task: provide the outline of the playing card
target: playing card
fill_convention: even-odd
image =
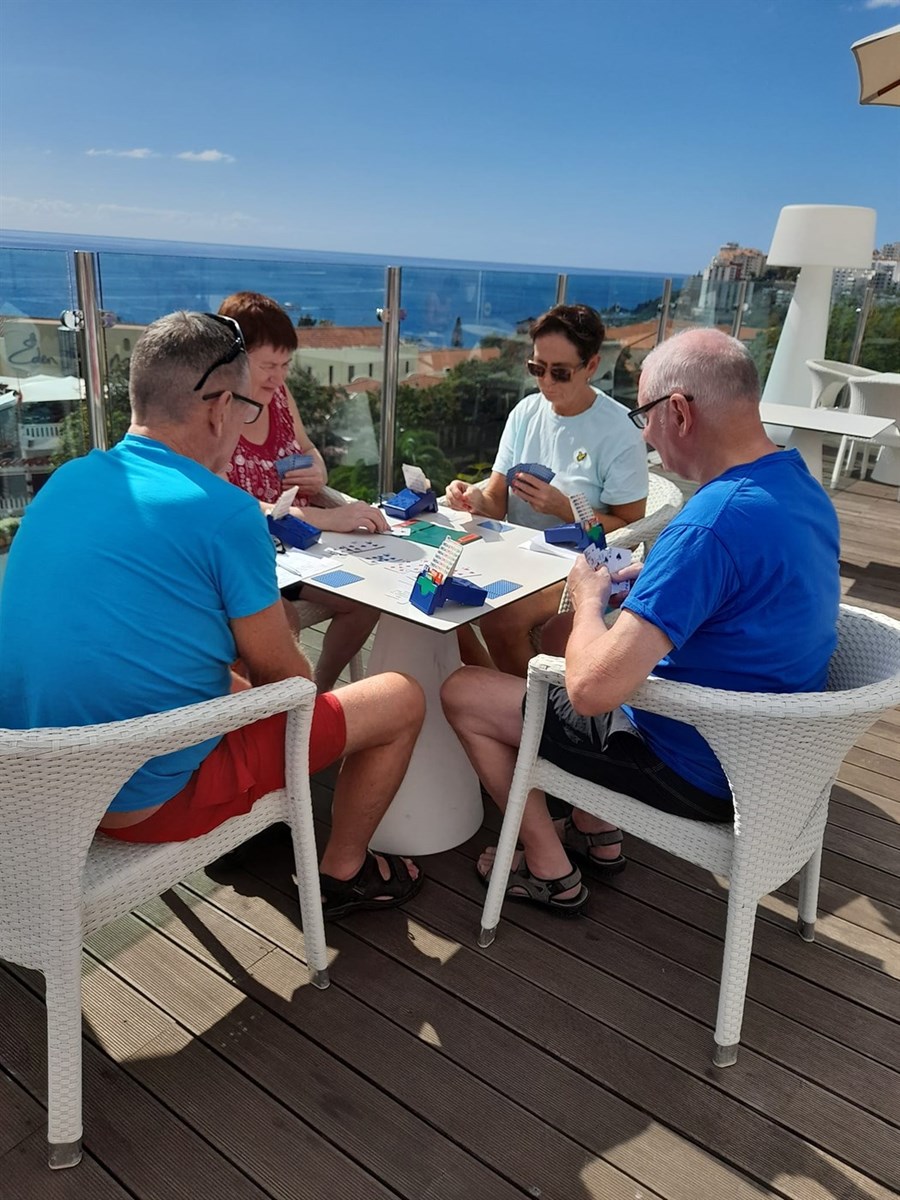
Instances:
[[[380,553],[367,556],[367,560],[370,562],[385,564],[394,564],[404,561],[391,553]]]
[[[352,554],[363,557],[366,557],[373,553],[377,553],[383,549],[383,545],[377,541],[365,540],[357,540],[342,544],[342,549],[344,553]]]
[[[281,478],[289,471],[311,467],[313,463],[313,457],[309,454],[297,454],[295,453],[276,460],[275,465],[277,472]]]
[[[554,472],[549,468],[539,463],[532,463],[520,462],[514,466],[508,471],[506,476],[508,485],[511,486],[517,473],[523,472],[532,475],[541,480],[548,483],[554,478]]]
[[[512,581],[506,580],[498,580],[492,583],[484,585],[486,592],[489,599],[495,599],[518,589],[523,585]]]
[[[488,530],[501,533],[510,530],[512,526],[501,521],[491,519],[488,519],[477,522],[479,526]]]
[[[308,578],[308,582],[314,584],[323,584],[331,587],[338,588],[343,587],[356,582],[361,581],[362,577],[347,571],[341,570],[333,570],[320,575]]]
[[[282,494],[275,503],[270,514],[272,519],[277,520],[286,515],[290,508],[299,489],[295,486],[282,493]]]
[[[606,565],[611,574],[620,570],[632,562],[632,553],[630,549],[621,547],[606,547],[601,550],[594,546],[588,546],[584,552],[584,556],[593,569],[597,570],[601,565]],[[613,582],[610,595],[622,595],[627,594],[631,586],[631,581]]]

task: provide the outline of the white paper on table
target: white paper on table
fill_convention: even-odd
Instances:
[[[541,553],[549,554],[574,561],[580,552],[576,549],[564,545],[548,543],[545,539],[543,531],[539,531],[534,537],[527,542],[521,544],[521,548]]]
[[[327,567],[329,560],[322,557],[309,554],[296,548],[288,548],[285,553],[276,555],[276,566],[300,578],[305,578],[321,571]]]

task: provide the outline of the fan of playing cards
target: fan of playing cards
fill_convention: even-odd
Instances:
[[[611,574],[620,570],[632,562],[632,552],[629,548],[607,546],[601,549],[594,545],[590,545],[584,551],[584,558],[595,571],[602,565],[606,565]],[[626,595],[630,589],[631,583],[627,581],[614,581],[609,595]]]
[[[516,475],[521,472],[532,475],[544,482],[549,483],[554,477],[554,472],[548,467],[536,462],[520,462],[508,470],[506,476],[508,486],[512,485]]]

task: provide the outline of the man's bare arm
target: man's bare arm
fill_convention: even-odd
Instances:
[[[575,710],[585,716],[613,710],[631,695],[673,646],[666,634],[656,626],[626,609],[622,611],[611,630],[604,624],[603,613],[608,600],[611,580],[605,567],[595,572],[579,557],[569,576],[568,585],[575,608],[572,630],[566,646],[566,689]]]
[[[299,648],[289,627],[281,599],[252,616],[231,619],[230,624],[239,654],[252,684],[257,686],[296,676],[312,679],[313,675],[311,665]]]

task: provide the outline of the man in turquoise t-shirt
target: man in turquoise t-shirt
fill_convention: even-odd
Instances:
[[[130,380],[132,423],[125,438],[110,452],[95,451],[58,469],[29,507],[10,554],[0,605],[0,661],[3,665],[0,725],[11,728],[59,727],[107,722],[163,711],[225,695],[232,687],[264,684],[312,671],[289,630],[275,578],[273,544],[257,500],[222,478],[244,425],[268,415],[249,396],[249,367],[240,328],[228,317],[177,312],[148,326],[132,353]],[[425,711],[421,688],[405,676],[385,674],[317,698],[310,744],[310,771],[345,758],[335,792],[333,832],[322,859],[322,886],[327,915],[400,902],[415,893],[423,878],[414,863],[395,856],[373,856],[367,843],[403,777]],[[122,787],[99,826],[109,836],[140,842],[178,841],[205,833],[284,783],[284,713],[219,738],[151,760]],[[230,667],[240,658],[250,683],[233,678]]]
[[[730,822],[733,816],[729,784],[711,748],[692,726],[630,708],[625,702],[649,673],[704,686],[740,691],[797,692],[822,690],[835,643],[839,596],[839,531],[834,506],[795,451],[781,451],[769,440],[759,418],[759,379],[746,347],[716,330],[691,330],[668,340],[645,359],[633,422],[660,453],[665,466],[701,486],[657,540],[644,567],[627,568],[620,576],[637,579],[611,629],[603,622],[612,580],[605,566],[594,572],[581,556],[567,578],[575,616],[558,619],[553,638],[567,618],[565,688],[552,689],[539,753],[571,772],[679,816]],[[577,811],[554,827],[542,795],[531,793],[521,828],[522,853],[509,881],[513,893],[561,912],[579,912],[588,898],[573,858],[600,875],[622,870],[621,833],[606,822]],[[522,726],[523,681],[476,668],[463,668],[445,683],[444,708],[486,787],[502,807],[509,790]],[[484,879],[491,873],[492,850],[478,862]]]

